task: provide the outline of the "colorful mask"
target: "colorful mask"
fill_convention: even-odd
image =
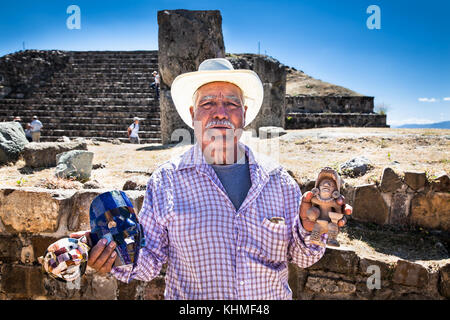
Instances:
[[[44,269],[44,270],[54,278],[61,281],[73,281],[79,277],[85,272],[87,264],[89,247],[86,243],[85,237],[80,239],[68,238],[61,239],[50,245],[44,254],[44,256],[38,258]]]
[[[123,191],[112,191],[98,195],[92,202],[90,208],[90,213],[91,239],[94,246],[101,238],[106,238],[109,242],[114,241],[117,245],[115,249],[119,257],[116,261],[115,266],[124,265],[133,265],[141,247],[145,246],[145,239],[143,235],[142,228],[138,221],[132,204],[126,195]]]
[[[116,241],[116,246],[117,258],[114,266],[121,266],[132,267],[137,259],[140,248],[145,246],[145,239],[143,235],[142,228],[138,221],[132,204],[124,192],[120,191],[112,191],[98,195],[92,202],[90,207],[91,245],[94,246],[100,239],[105,238],[108,240],[108,244],[112,241]],[[87,244],[86,236],[79,239],[67,238],[61,239],[50,245],[43,256],[38,258],[43,267],[46,272],[56,279],[62,281],[73,281],[84,274],[87,265],[88,255],[90,248]]]

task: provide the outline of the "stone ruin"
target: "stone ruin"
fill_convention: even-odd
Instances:
[[[226,54],[222,32],[222,18],[219,11],[162,10],[158,12],[159,37],[158,41],[159,51],[94,51],[26,50],[0,57],[0,118],[4,121],[10,121],[16,116],[20,116],[25,123],[30,122],[33,115],[37,115],[44,125],[40,141],[54,141],[63,136],[71,138],[94,138],[100,141],[115,139],[128,143],[126,130],[135,116],[142,118],[140,133],[141,143],[171,143],[177,140],[173,135],[176,129],[189,129],[175,111],[170,95],[170,86],[174,78],[181,73],[195,71],[205,58],[226,57],[235,67],[254,70],[261,78],[264,88],[264,101],[258,116],[248,127],[258,134],[260,127],[271,126],[289,129],[342,126],[371,127],[386,127],[386,115],[374,114],[373,97],[362,96],[350,90],[337,90],[333,93],[314,90],[307,92],[306,88],[311,88],[311,78],[271,57],[254,54]],[[158,69],[161,76],[161,87],[160,102],[156,99],[154,91],[149,86],[154,79],[151,73]],[[308,78],[301,90],[288,90],[296,80],[294,76]]]
[[[45,125],[42,141],[54,141],[62,136],[92,138],[102,140],[114,138],[126,141],[126,128],[135,116],[143,118],[141,135],[143,142],[170,143],[173,131],[183,125],[174,112],[169,89],[174,77],[181,72],[194,71],[203,58],[225,56],[235,67],[252,69],[259,74],[264,84],[265,102],[251,129],[257,130],[263,126],[277,126],[287,128],[300,128],[342,125],[385,126],[385,116],[373,114],[373,97],[365,97],[351,92],[345,95],[308,93],[301,90],[298,94],[289,90],[291,74],[302,75],[267,56],[251,54],[226,54],[221,33],[221,17],[218,11],[209,12],[180,10],[166,10],[157,13],[160,30],[159,45],[160,51],[101,52],[47,51],[27,50],[0,58],[0,117],[7,121],[18,115],[27,123],[35,113]],[[405,173],[403,178],[387,167],[381,178],[381,183],[361,186],[344,186],[343,193],[354,208],[353,221],[363,224],[351,226],[356,231],[360,228],[369,234],[381,226],[403,227],[413,225],[429,230],[440,241],[423,241],[442,253],[436,255],[409,257],[391,246],[377,247],[379,251],[390,254],[394,259],[385,259],[386,255],[368,255],[351,248],[327,249],[325,256],[316,264],[304,270],[290,264],[289,283],[295,299],[450,299],[450,262],[448,255],[450,225],[448,207],[450,183],[447,175],[430,182],[423,173]],[[89,206],[93,198],[106,190],[45,189],[16,187],[0,189],[0,299],[163,299],[165,268],[152,282],[133,281],[127,285],[109,276],[102,277],[88,269],[87,275],[71,286],[55,281],[42,273],[36,259],[53,242],[70,232],[89,229]],[[184,40],[175,31],[181,26],[187,30],[195,46],[192,56],[176,47]],[[158,68],[162,76],[161,101],[157,101],[149,85],[153,80],[151,72]],[[381,272],[381,289],[370,289],[367,284],[370,266],[377,266]],[[138,212],[142,206],[145,190],[126,190]],[[302,192],[308,191],[315,182],[299,183]],[[415,247],[418,235],[414,239],[407,244]]]

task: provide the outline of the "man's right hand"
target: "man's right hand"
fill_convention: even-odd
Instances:
[[[82,236],[86,236],[88,244],[91,248],[90,252],[89,250],[88,266],[94,269],[102,275],[106,274],[110,272],[117,256],[116,252],[113,250],[116,248],[116,244],[113,240],[109,245],[106,245],[107,241],[106,239],[102,239],[93,247],[91,247],[92,243],[90,237],[90,231],[84,231],[82,232],[73,233],[69,236],[72,238],[81,238]]]

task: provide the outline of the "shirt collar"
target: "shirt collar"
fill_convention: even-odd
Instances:
[[[238,141],[239,146],[244,149],[249,163],[250,168],[253,168],[260,172],[263,176],[266,175],[270,175],[274,174],[281,169],[280,165],[267,156],[257,153],[256,154],[246,145]],[[204,169],[209,166],[203,154],[199,143],[197,141],[188,151],[181,155],[175,167],[175,170],[181,170],[189,168],[197,167],[199,169]]]

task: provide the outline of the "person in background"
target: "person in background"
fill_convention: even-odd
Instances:
[[[31,130],[32,142],[40,142],[40,138],[41,132],[40,132],[43,126],[41,122],[39,121],[37,116],[33,116],[33,120],[30,125],[31,126]]]
[[[159,101],[159,95],[160,81],[160,77],[157,71],[155,71],[151,74],[154,76],[155,80],[150,86],[150,87],[155,89],[156,91],[156,97]]]
[[[32,141],[31,127],[30,123],[27,123],[25,131],[26,138],[29,142],[33,142]]]
[[[128,135],[130,142],[131,143],[136,144],[140,144],[140,141],[138,133],[139,129],[139,122],[140,118],[136,117],[133,118],[134,123],[131,124],[128,128]]]

